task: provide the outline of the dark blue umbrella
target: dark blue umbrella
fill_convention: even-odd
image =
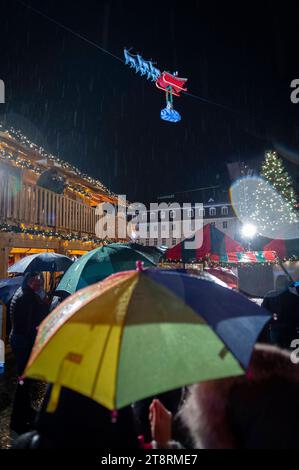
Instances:
[[[1,279],[0,282],[0,300],[6,305],[9,303],[17,289],[21,287],[24,277],[22,276],[17,276],[17,277]]]
[[[66,256],[54,253],[41,253],[24,257],[24,258],[17,262],[8,269],[8,273],[18,273],[35,272],[33,271],[42,272],[65,272],[70,266],[74,262]]]

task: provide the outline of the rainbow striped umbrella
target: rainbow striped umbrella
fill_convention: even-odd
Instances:
[[[260,332],[269,318],[268,313],[238,293],[205,280],[169,270],[148,269],[118,273],[97,284],[88,287],[71,296],[46,318],[40,327],[34,348],[25,372],[26,376],[54,384],[48,410],[53,411],[56,407],[61,386],[67,387],[93,399],[110,409],[118,409],[138,400],[196,382],[242,374],[248,365],[253,347]]]

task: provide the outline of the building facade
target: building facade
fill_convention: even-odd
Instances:
[[[140,220],[134,225],[133,234],[133,238],[143,245],[152,246],[164,246],[169,248],[174,246],[186,238],[190,237],[198,229],[205,225],[210,224],[229,236],[234,239],[238,238],[241,225],[229,201],[223,202],[217,202],[211,197],[207,203],[199,204],[191,203],[185,208],[183,204],[175,209],[174,204],[164,204],[163,208],[156,210],[151,210],[137,214]]]

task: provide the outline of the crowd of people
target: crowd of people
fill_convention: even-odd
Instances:
[[[28,273],[24,278],[23,284],[16,292],[11,302],[10,311],[12,327],[10,337],[11,348],[14,354],[19,381],[15,395],[10,428],[18,434],[13,447],[18,449],[85,448],[125,448],[129,449],[148,448],[177,449],[185,448],[208,449],[235,448],[239,449],[260,448],[299,448],[299,365],[291,357],[292,352],[291,345],[293,340],[299,337],[299,296],[296,288],[290,286],[287,278],[282,276],[277,279],[276,289],[265,296],[262,306],[271,313],[271,319],[264,329],[255,347],[248,370],[243,376],[214,380],[175,390],[137,402],[118,411],[112,412],[92,400],[66,388],[62,388],[58,406],[54,413],[46,413],[47,405],[51,392],[51,385],[47,385],[41,407],[37,412],[32,409],[30,391],[32,380],[21,377],[35,340],[38,326],[51,309],[50,300],[44,293],[41,273]]]

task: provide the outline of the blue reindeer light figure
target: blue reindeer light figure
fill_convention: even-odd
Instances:
[[[125,48],[124,49],[125,64],[130,66],[130,68],[134,68],[136,72],[141,74],[142,76],[146,76],[147,79],[155,82],[161,74],[160,70],[155,67],[154,66],[152,61],[148,61],[144,60],[140,54],[136,54],[136,57],[131,54],[129,49]]]
[[[135,58],[130,54],[129,50],[125,48],[124,51],[125,60],[125,64],[130,66],[130,68],[135,68],[137,73],[139,70],[138,64]]]
[[[160,70],[155,67],[154,66],[152,62],[150,60],[149,64],[151,71],[151,77],[153,82],[157,82],[156,81],[161,74]]]
[[[146,74],[148,72],[149,68],[148,63],[143,59],[141,55],[137,54],[137,58],[139,66],[139,70],[142,76]]]

